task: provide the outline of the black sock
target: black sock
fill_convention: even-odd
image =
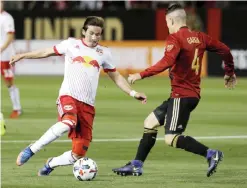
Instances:
[[[153,133],[144,133],[139,145],[138,150],[136,155],[135,160],[139,160],[143,162],[144,162],[148,155],[150,151],[154,145],[156,141],[157,133],[157,131]]]
[[[185,136],[182,135],[178,136],[176,147],[179,148],[183,149],[189,152],[190,152],[206,157],[207,153],[208,147],[202,144],[193,138],[189,136]]]

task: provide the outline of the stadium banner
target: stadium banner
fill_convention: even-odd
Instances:
[[[247,46],[246,48],[232,49],[231,48],[231,53],[232,53],[235,66],[235,72],[237,75],[238,76],[242,76],[247,77]],[[208,75],[211,76],[223,76],[224,74],[224,63],[218,55],[213,53],[208,53]]]
[[[100,16],[104,18],[105,22],[105,26],[103,36],[103,40],[118,40],[116,41],[125,40],[155,40],[155,11],[150,9],[151,10],[132,10],[126,11],[122,10],[114,11],[109,11],[105,10],[99,11],[60,11],[25,11],[9,11],[15,20],[16,36],[17,39],[23,39],[30,40],[34,39],[39,40],[55,40],[66,39],[69,37],[81,38],[81,29],[84,22],[87,16],[91,15]]]
[[[247,26],[243,25],[243,21],[242,21],[246,16],[246,11],[244,10],[234,9],[228,10],[226,9],[222,10],[220,14],[219,13],[216,8],[213,13],[217,13],[213,16],[215,17],[220,18],[219,25],[217,28],[219,28],[219,39],[223,42],[230,47],[232,55],[233,55],[235,66],[235,71],[238,77],[239,76],[247,76],[247,39],[246,41]],[[212,53],[208,53],[208,72],[209,76],[223,76],[224,74],[224,68],[223,70],[224,65],[221,59],[218,55]],[[213,21],[212,23],[212,27],[215,27],[215,25]],[[235,20],[233,21],[228,21],[230,20]]]
[[[156,63],[163,57],[164,51],[164,42],[158,41],[123,41],[116,42],[110,41],[106,42],[106,41],[101,43],[102,45],[110,47],[113,57],[113,61],[116,66],[118,71],[125,75],[132,73],[141,71]],[[45,59],[27,60],[22,60],[15,65],[15,74],[18,75],[63,75],[64,69],[64,60],[62,56],[52,56],[54,57],[43,58]],[[16,40],[15,45],[16,53],[22,53],[43,48],[52,47],[60,42],[59,40]],[[204,55],[203,61],[202,72],[202,76],[207,76],[207,55]],[[164,71],[158,75],[164,76],[168,76],[168,71]]]

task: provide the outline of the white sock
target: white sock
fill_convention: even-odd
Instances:
[[[42,137],[33,144],[31,145],[30,149],[31,149],[33,153],[35,153],[42,149],[42,147],[52,142],[58,138],[62,136],[62,135],[70,130],[70,127],[67,125],[61,122],[58,122],[51,127],[44,133]]]
[[[20,98],[19,89],[13,85],[14,86],[12,86],[8,88],[10,97],[12,102],[13,108],[13,110],[21,110]]]
[[[50,168],[54,168],[59,166],[63,166],[75,164],[74,163],[78,160],[73,156],[72,151],[72,150],[65,152],[61,155],[57,157],[52,158],[52,160],[48,163],[50,164],[48,164]]]

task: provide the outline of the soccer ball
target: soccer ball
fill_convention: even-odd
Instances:
[[[96,162],[89,158],[85,157],[83,157],[75,162],[73,168],[73,173],[76,179],[80,181],[88,181],[92,180],[96,177],[98,170],[98,168]]]

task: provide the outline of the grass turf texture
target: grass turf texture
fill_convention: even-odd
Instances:
[[[2,137],[1,152],[1,182],[3,188],[45,188],[49,187],[56,188],[68,187],[107,188],[148,188],[152,187],[187,188],[243,188],[247,187],[246,171],[247,161],[247,139],[218,139],[200,140],[210,147],[224,151],[225,157],[216,174],[209,178],[206,177],[207,165],[205,159],[187,152],[166,146],[163,141],[157,141],[145,164],[144,175],[140,177],[121,177],[114,174],[111,169],[122,165],[134,158],[139,141],[123,142],[92,142],[87,156],[95,160],[100,170],[95,180],[91,182],[80,182],[75,179],[72,173],[72,166],[62,167],[57,168],[49,177],[38,177],[37,173],[48,157],[60,155],[71,148],[71,142],[62,143],[58,142],[50,144],[34,156],[28,163],[21,167],[17,167],[15,163],[16,158],[20,151],[30,143],[14,143],[9,141],[37,140],[56,120],[57,113],[55,104],[62,77],[21,76],[16,78],[16,84],[20,90],[24,113],[19,120],[9,120],[8,116],[12,109],[7,90],[2,82],[2,111],[5,117],[8,132]],[[144,119],[153,109],[169,97],[170,89],[168,78],[158,77],[137,82],[133,87],[138,91],[144,91],[148,97],[148,103],[143,105],[123,93],[106,77],[101,77],[96,102],[96,115],[94,127],[94,139],[127,139],[138,138],[142,136]],[[246,108],[247,100],[247,79],[240,78],[236,89],[232,90],[224,89],[222,78],[205,78],[202,82],[202,98],[197,108],[192,114],[185,134],[193,136],[228,136],[247,135],[247,112]],[[164,137],[164,128],[160,127],[158,137]],[[59,140],[67,140],[66,135]]]

